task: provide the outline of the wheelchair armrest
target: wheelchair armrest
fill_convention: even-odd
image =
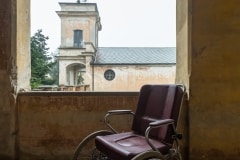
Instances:
[[[113,115],[119,115],[126,114],[130,114],[135,115],[133,114],[135,113],[130,110],[110,110],[109,109],[108,114]]]
[[[107,126],[112,132],[117,133],[117,131],[111,126],[109,122],[108,117],[114,115],[123,115],[130,114],[134,116],[135,113],[130,110],[109,110],[105,116],[104,119],[104,121]]]
[[[165,119],[156,121],[150,123],[149,126],[153,128],[159,127],[163,125],[165,125],[174,124],[174,120],[172,119]]]
[[[145,132],[145,137],[147,142],[151,147],[153,150],[157,151],[157,149],[151,142],[149,138],[149,134],[151,130],[151,129],[156,128],[158,128],[164,125],[172,125],[172,126],[174,130],[175,133],[175,129],[174,120],[172,119],[162,119],[164,120],[159,120],[149,123],[149,125]]]

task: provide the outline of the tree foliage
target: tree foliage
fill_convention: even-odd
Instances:
[[[47,43],[46,43],[49,38],[48,37],[43,35],[42,32],[42,30],[40,28],[31,38],[31,85],[32,89],[36,88],[41,84],[45,84],[50,82],[48,80],[47,75],[51,70],[56,63],[57,62],[52,62],[52,58],[49,53],[49,48],[47,47]],[[54,83],[55,83],[56,79],[54,82],[54,80],[49,83]]]

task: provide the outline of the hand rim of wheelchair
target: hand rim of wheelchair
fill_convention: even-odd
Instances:
[[[147,159],[152,160],[182,160],[181,153],[180,155],[178,150],[177,152],[175,149],[170,149],[170,152],[172,152],[166,155],[165,156],[160,153],[161,152],[150,150],[152,151],[147,151],[139,154],[132,158],[131,160],[144,160],[142,159],[147,160]]]
[[[99,130],[101,131],[97,131],[90,134],[81,141],[81,142],[77,147],[74,152],[74,154],[72,160],[77,160],[78,156],[81,152],[81,151],[87,143],[91,140],[92,140],[97,136],[101,136],[113,134],[113,132],[106,130]]]

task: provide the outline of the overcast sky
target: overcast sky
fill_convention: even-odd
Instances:
[[[88,0],[89,3],[97,3],[98,8],[101,19],[102,29],[99,33],[99,47],[176,47],[176,0]],[[31,0],[31,36],[39,29],[42,29],[44,35],[49,37],[48,43],[48,47],[50,47],[50,52],[55,52],[60,45],[60,19],[56,13],[56,12],[61,10],[58,2],[69,2],[76,3],[78,0]]]

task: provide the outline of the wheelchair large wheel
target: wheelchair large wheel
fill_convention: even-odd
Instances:
[[[164,156],[160,153],[156,151],[146,151],[148,152],[144,152],[137,155],[133,158],[130,160],[165,160]]]
[[[112,132],[105,130],[102,130],[95,132],[89,135],[80,142],[82,143],[79,144],[75,150],[72,160],[106,160],[107,158],[101,153],[96,149],[95,144],[95,137],[97,136],[101,136],[106,135],[113,134]]]
[[[182,160],[182,159],[181,155],[177,154],[173,156],[166,160]]]

